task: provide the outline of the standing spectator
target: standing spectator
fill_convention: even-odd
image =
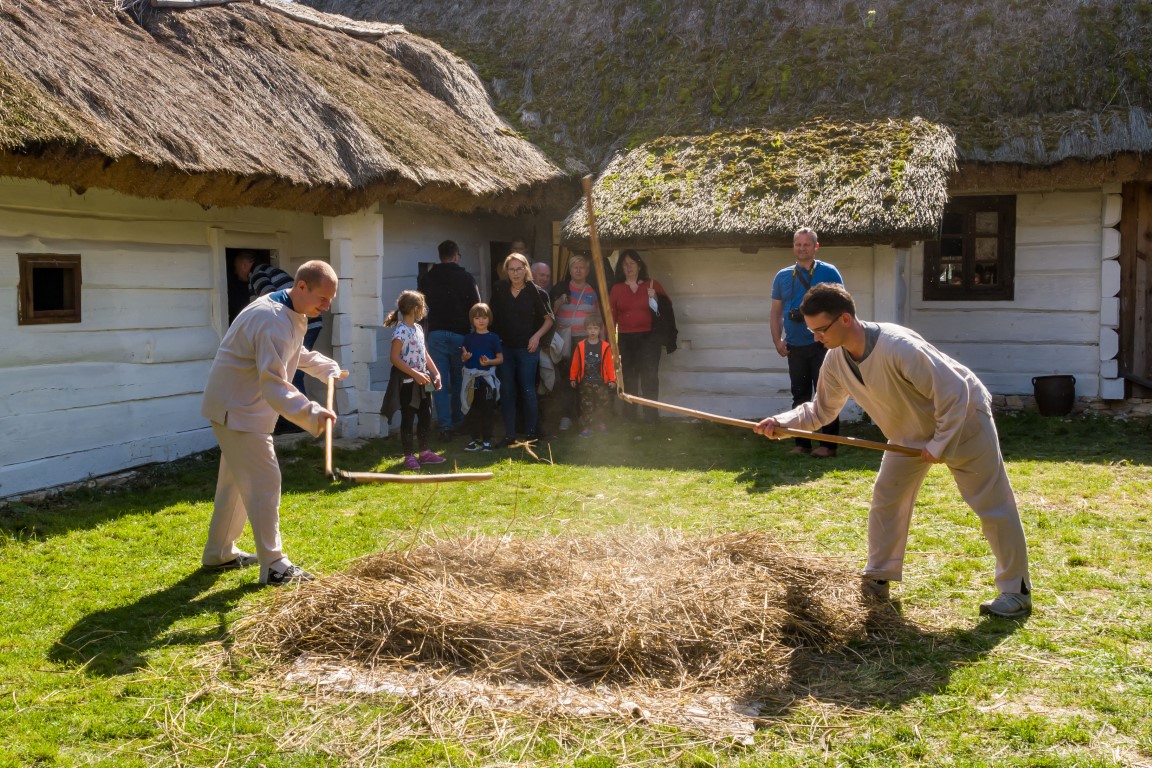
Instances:
[[[210,421],[221,453],[214,508],[202,559],[205,570],[225,570],[260,564],[260,583],[276,585],[312,579],[312,575],[292,563],[283,553],[279,525],[281,475],[272,438],[277,413],[318,437],[325,424],[336,422],[335,413],[305,397],[288,379],[299,367],[317,379],[344,378],[348,375],[335,361],[303,347],[307,319],[329,309],[339,287],[335,271],[325,262],[309,261],[298,269],[293,287],[257,298],[239,314],[223,338],[212,365],[203,397],[202,415]],[[244,529],[245,517],[251,523],[257,554],[240,551],[235,545]]]
[[[438,245],[439,263],[427,271],[418,282],[418,289],[425,297],[427,305],[427,347],[430,358],[445,379],[444,386],[433,393],[433,403],[439,425],[441,439],[448,441],[464,421],[460,405],[460,393],[463,374],[460,352],[464,337],[470,331],[469,312],[472,306],[480,301],[480,294],[474,277],[459,265],[460,255],[459,248],[455,242],[447,240]]]
[[[381,412],[389,421],[397,409],[401,412],[400,434],[402,447],[405,454],[403,465],[405,469],[420,469],[423,465],[444,463],[445,459],[428,448],[428,437],[430,430],[432,393],[443,388],[440,373],[432,360],[428,357],[421,323],[427,312],[424,296],[417,291],[405,290],[398,297],[395,308],[384,321],[384,326],[394,328],[391,344],[390,359],[392,370]],[[416,455],[413,439],[413,424],[420,452]]]
[[[542,261],[533,263],[531,267],[532,279],[535,284],[547,293],[550,293],[552,289],[552,271],[550,265]]]
[[[557,332],[565,341],[561,360],[558,364],[558,369],[565,372],[570,371],[575,345],[586,336],[585,322],[588,317],[602,317],[600,295],[594,282],[590,277],[590,263],[588,257],[581,254],[574,254],[569,257],[567,276],[553,290],[553,303]],[[570,390],[566,392],[562,388],[556,391],[560,416],[559,429],[568,430],[579,414],[579,398]]]
[[[615,367],[610,344],[599,336],[604,322],[597,316],[589,316],[583,321],[587,336],[576,345],[570,367],[570,387],[579,394],[581,437],[591,437],[594,424],[602,433],[607,431],[606,417],[611,411],[611,395],[616,385]]]
[[[559,402],[564,402],[568,394],[563,384],[567,374],[567,368],[563,367],[562,356],[550,347],[555,334],[550,333],[543,337],[539,360],[537,393],[538,397],[538,432],[541,437],[546,437],[556,423],[556,418],[553,412],[553,404],[559,397]],[[542,261],[531,264],[531,278],[534,284],[548,295],[552,289],[552,271],[550,265]]]
[[[940,352],[912,330],[893,324],[864,322],[857,318],[853,297],[840,284],[817,284],[808,291],[800,307],[806,325],[830,349],[814,399],[759,423],[754,431],[774,439],[777,427],[810,430],[829,421],[853,397],[892,443],[921,448],[919,457],[885,452],[875,484],[868,519],[868,553],[862,586],[864,595],[886,600],[890,597],[890,580],[901,580],[911,517],[919,490],[933,463],[944,463],[952,474],[962,497],[977,515],[996,562],[994,580],[1000,594],[980,606],[980,613],[1010,618],[1027,616],[1032,606],[1026,540],[1014,494],[1006,472],[991,411],[991,395],[972,371]]]
[[[669,342],[658,335],[654,321],[663,312],[665,321],[671,320],[671,302],[666,292],[659,282],[650,278],[646,264],[635,250],[628,249],[622,252],[617,263],[615,279],[610,295],[610,306],[615,323],[625,392],[653,400],[659,400],[659,367],[662,344],[668,345],[670,351],[676,348],[674,342]],[[657,410],[647,407],[644,411],[644,421],[654,424],[657,420]],[[626,413],[631,418],[635,418],[635,406],[628,403]]]
[[[538,432],[537,376],[541,341],[552,327],[553,321],[547,295],[528,279],[529,264],[524,254],[512,253],[505,259],[503,266],[508,279],[497,284],[492,295],[493,331],[500,337],[504,351],[504,360],[499,369],[501,410],[505,427],[505,445],[516,443],[517,403],[523,403],[524,428],[528,439],[537,439]]]
[[[787,358],[793,408],[811,400],[816,390],[821,368],[826,352],[825,346],[815,339],[804,322],[800,307],[805,294],[812,285],[823,283],[844,284],[840,274],[833,265],[814,259],[819,246],[817,233],[809,227],[803,227],[794,232],[793,247],[796,263],[779,271],[774,278],[771,295],[770,324],[773,342],[779,355]],[[809,454],[818,458],[831,458],[836,456],[836,443],[824,442],[814,449],[809,438],[797,438],[792,453]],[[828,435],[839,435],[839,419],[836,414],[831,421],[819,430]]]
[[[469,311],[474,331],[465,337],[461,357],[464,364],[464,382],[462,392],[462,406],[472,439],[466,447],[466,451],[492,451],[492,419],[500,388],[497,371],[503,360],[503,352],[499,337],[488,330],[492,320],[492,311],[486,304],[478,303]]]

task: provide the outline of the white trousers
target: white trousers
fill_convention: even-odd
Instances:
[[[219,565],[241,554],[235,543],[242,536],[246,519],[251,523],[258,560],[263,569],[284,558],[279,527],[279,511],[281,488],[281,474],[275,453],[272,435],[237,431],[212,421],[212,427],[221,451],[221,455],[214,507],[202,560],[205,566]]]
[[[1013,491],[1004,466],[995,425],[990,415],[978,411],[964,426],[958,447],[945,462],[952,474],[962,497],[979,517],[983,533],[995,557],[995,583],[1000,592],[1032,591],[1028,571],[1026,540]],[[901,580],[912,511],[920,488],[931,466],[919,458],[886,451],[874,488],[868,526],[868,558],[864,576],[876,579]]]

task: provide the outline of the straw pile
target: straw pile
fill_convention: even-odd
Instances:
[[[787,683],[789,666],[797,649],[826,650],[863,636],[870,611],[859,595],[859,578],[826,561],[791,553],[763,533],[736,533],[696,539],[665,531],[576,539],[571,538],[431,540],[407,550],[378,554],[359,561],[347,572],[276,594],[260,613],[248,617],[237,630],[241,645],[286,663],[300,658],[337,660],[367,666],[419,663],[473,673],[487,679],[588,682],[680,688],[701,684],[718,691],[775,688]]]

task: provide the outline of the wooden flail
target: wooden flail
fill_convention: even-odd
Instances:
[[[423,483],[472,482],[490,480],[493,476],[492,472],[418,475],[407,475],[382,473],[352,472],[333,468],[332,451],[332,444],[334,421],[328,421],[325,430],[325,472],[327,476],[336,479],[344,479],[358,482],[419,484]],[[335,378],[329,378],[327,385],[327,408],[334,413],[334,392]]]

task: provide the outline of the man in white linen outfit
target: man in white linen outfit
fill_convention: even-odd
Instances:
[[[1010,618],[1025,616],[1032,608],[1026,541],[1014,495],[1005,469],[991,412],[991,396],[973,372],[940,352],[916,333],[899,325],[862,322],[856,317],[854,301],[842,285],[823,283],[812,287],[799,307],[810,330],[828,349],[814,400],[758,423],[756,432],[777,440],[776,427],[814,430],[839,413],[850,396],[857,401],[891,442],[922,449],[919,458],[886,451],[875,483],[868,524],[868,556],[863,585],[866,593],[887,600],[890,580],[901,580],[912,510],[921,485],[932,463],[946,463],[962,496],[977,515],[996,560],[995,581],[1000,595],[980,606],[981,613]]]
[[[322,381],[348,376],[334,360],[302,347],[308,320],[329,309],[338,289],[337,275],[330,265],[321,261],[308,261],[297,270],[293,287],[257,298],[238,315],[222,341],[211,368],[203,399],[202,414],[210,421],[221,451],[215,506],[201,563],[209,571],[260,565],[260,583],[275,585],[311,579],[312,575],[292,563],[283,553],[279,525],[281,477],[272,437],[278,414],[318,437],[327,423],[336,421],[336,414],[305,396],[290,383],[297,368]],[[238,550],[236,543],[243,531],[246,517],[251,524],[257,552],[255,556]]]

